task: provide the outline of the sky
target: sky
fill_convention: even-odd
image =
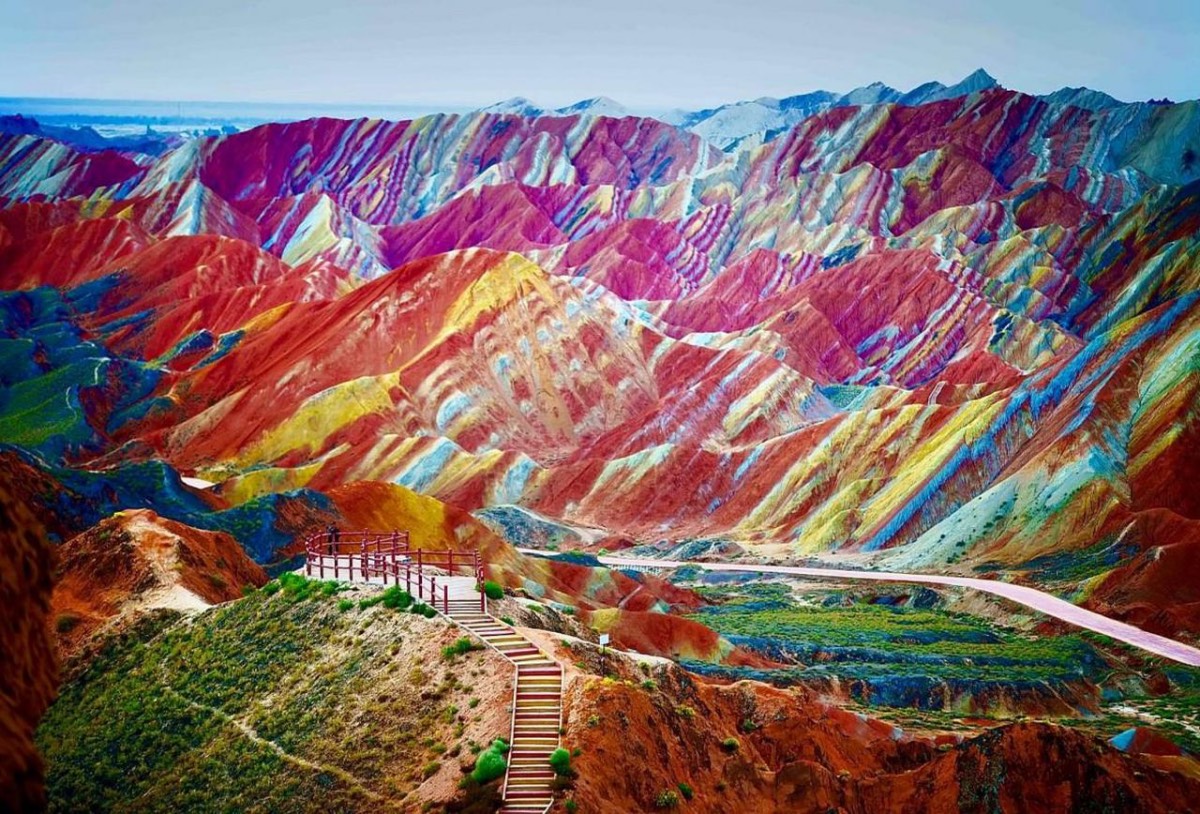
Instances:
[[[982,66],[1007,87],[1038,94],[1066,86],[1089,86],[1125,100],[1200,98],[1200,0],[926,0],[740,0],[435,0],[429,3],[404,0],[193,0],[181,3],[158,0],[0,0],[0,96],[475,106],[523,95],[544,106],[560,106],[588,97],[607,95],[635,110],[694,109],[740,99],[789,95],[817,89],[844,91],[878,80],[905,90],[933,78],[950,84]]]

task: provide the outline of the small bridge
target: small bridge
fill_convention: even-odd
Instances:
[[[549,755],[561,745],[563,674],[561,666],[511,626],[490,615],[482,585],[486,575],[479,551],[413,549],[407,531],[344,531],[329,529],[309,535],[305,540],[305,572],[309,577],[378,585],[402,585],[409,594],[420,599],[495,650],[514,665],[510,736],[501,812],[512,814],[544,814],[552,807],[554,771],[549,766]]]

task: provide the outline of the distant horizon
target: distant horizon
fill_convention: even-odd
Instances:
[[[12,4],[0,34],[0,75],[7,77],[2,92],[21,98],[295,105],[416,106],[474,109],[519,96],[551,109],[605,95],[634,110],[706,109],[734,101],[785,97],[817,88],[841,93],[879,81],[903,91],[934,79],[950,85],[982,65],[1008,87],[1039,96],[1066,87],[1087,87],[1121,100],[1192,99],[1200,95],[1200,5],[1191,0],[1142,0],[1136,4],[1111,0],[1013,0],[1004,4],[928,0],[750,0],[733,12],[716,0],[611,0],[602,8],[563,0],[516,0],[501,5],[481,0],[357,0],[335,7],[306,0],[208,0],[183,6],[131,0],[103,4],[66,0],[56,4]]]
[[[48,105],[142,105],[171,106],[175,105],[259,108],[295,112],[309,107],[316,110],[401,111],[423,115],[439,113],[464,113],[518,99],[524,100],[544,109],[553,110],[595,99],[608,98],[633,113],[650,116],[681,110],[698,110],[763,99],[781,99],[818,92],[845,94],[877,82],[905,93],[923,83],[907,87],[894,85],[885,78],[879,78],[870,83],[849,88],[817,87],[797,90],[782,96],[759,95],[742,98],[731,98],[716,104],[700,104],[669,107],[628,104],[612,94],[583,96],[560,105],[546,103],[528,94],[515,94],[485,103],[401,101],[391,102],[367,101],[289,100],[160,98],[14,95],[0,97],[0,115],[12,115],[20,112],[13,109],[16,103],[27,102]],[[986,68],[982,68],[1005,89],[1034,96],[1044,96],[1062,89],[1085,89],[1105,94],[1123,104],[1146,102],[1164,97],[1152,97],[1133,99],[1119,97],[1103,89],[1084,85],[1063,85],[1046,92],[1036,92],[1009,85]],[[927,79],[949,86],[965,78],[968,74],[951,80]],[[1166,97],[1175,103],[1198,100],[1198,97],[1176,98]],[[76,111],[65,112],[59,115],[86,115]],[[150,114],[143,115],[169,115],[164,113]]]

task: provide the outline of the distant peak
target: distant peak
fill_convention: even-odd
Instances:
[[[979,68],[959,82],[956,87],[973,90],[982,90],[999,87],[999,82],[983,68]]]
[[[627,115],[627,110],[619,103],[607,96],[597,96],[577,102],[567,107],[559,108],[556,112],[566,114],[588,113],[598,115],[621,116]]]

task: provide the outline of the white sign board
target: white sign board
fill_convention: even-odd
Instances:
[[[603,647],[607,646],[610,642],[610,638],[609,634],[599,634],[599,644]]]

